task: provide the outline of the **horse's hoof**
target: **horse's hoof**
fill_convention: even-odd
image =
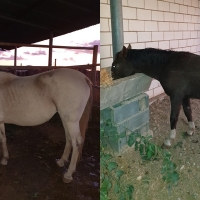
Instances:
[[[3,158],[1,161],[1,165],[7,165],[8,162],[7,159]]]
[[[59,167],[63,167],[64,166],[64,162],[60,159],[56,159],[56,162]]]
[[[74,179],[71,177],[66,177],[68,178],[63,177],[63,182],[65,183],[69,183]]]
[[[186,131],[186,136],[193,136],[194,135],[194,131]]]
[[[161,146],[162,149],[170,149],[170,146],[168,146],[163,143]]]

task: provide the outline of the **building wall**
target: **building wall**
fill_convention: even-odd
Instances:
[[[133,49],[141,49],[150,47],[164,49],[169,49],[177,51],[188,51],[200,55],[200,0],[122,0],[124,36],[124,43],[126,46],[130,43]],[[111,31],[110,8],[110,0],[100,0],[101,5],[100,10],[101,42],[100,54],[101,56],[101,68],[105,68],[111,66],[112,60],[112,44]],[[147,93],[150,98],[158,95],[164,92],[164,91],[157,80],[153,80],[148,92]]]

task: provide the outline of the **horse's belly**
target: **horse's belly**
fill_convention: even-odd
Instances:
[[[13,110],[8,111],[4,113],[4,123],[17,124],[15,125],[26,126],[33,126],[41,124],[46,122],[51,119],[54,114],[56,113],[56,109],[55,105],[52,104],[48,106],[47,105],[43,106],[38,106],[38,108],[31,107],[22,107],[21,110],[18,110],[18,108],[14,108]]]

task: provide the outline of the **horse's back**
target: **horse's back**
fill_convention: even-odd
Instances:
[[[0,72],[0,80],[3,76],[4,84],[0,84],[0,109],[4,114],[4,122],[27,126],[30,125],[36,125],[42,123],[49,120],[57,111],[68,113],[73,113],[74,110],[78,110],[80,108],[82,113],[82,106],[88,100],[89,92],[89,88],[86,81],[86,77],[78,71],[69,69],[58,69],[31,76],[25,77],[18,77],[13,75],[1,74]]]

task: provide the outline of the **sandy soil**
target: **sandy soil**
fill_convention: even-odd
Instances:
[[[99,175],[100,171],[99,158],[99,108],[94,110],[93,117],[93,121],[89,123],[88,129],[83,150],[82,161],[78,164],[76,172],[73,174],[74,179],[69,185],[62,182],[63,173],[68,169],[68,162],[64,168],[60,168],[56,165],[55,160],[60,157],[64,149],[65,142],[64,131],[61,121],[58,115],[56,115],[48,122],[39,126],[31,127],[23,127],[11,125],[6,125],[6,130],[8,149],[10,154],[10,158],[7,166],[0,166],[0,200],[30,200],[34,199],[41,200],[99,200]],[[0,147],[0,155],[2,155],[2,150]]]
[[[193,117],[196,127],[196,131],[193,137],[184,137],[184,133],[187,129],[187,122],[182,109],[179,118],[177,125],[177,136],[169,150],[172,155],[172,160],[177,166],[177,172],[181,175],[177,185],[173,187],[171,191],[167,189],[167,184],[163,182],[161,172],[162,162],[161,160],[155,161],[142,161],[140,157],[139,153],[130,148],[120,157],[116,158],[121,169],[126,173],[122,179],[122,184],[131,184],[135,187],[134,195],[134,199],[139,200],[185,200],[200,199],[200,126],[200,100],[193,100],[191,101],[193,113]],[[150,107],[150,128],[153,132],[154,137],[152,141],[160,147],[170,130],[169,118],[170,114],[170,107],[169,98],[165,97],[163,100],[159,100],[153,103]],[[118,198],[112,197],[113,200]]]

